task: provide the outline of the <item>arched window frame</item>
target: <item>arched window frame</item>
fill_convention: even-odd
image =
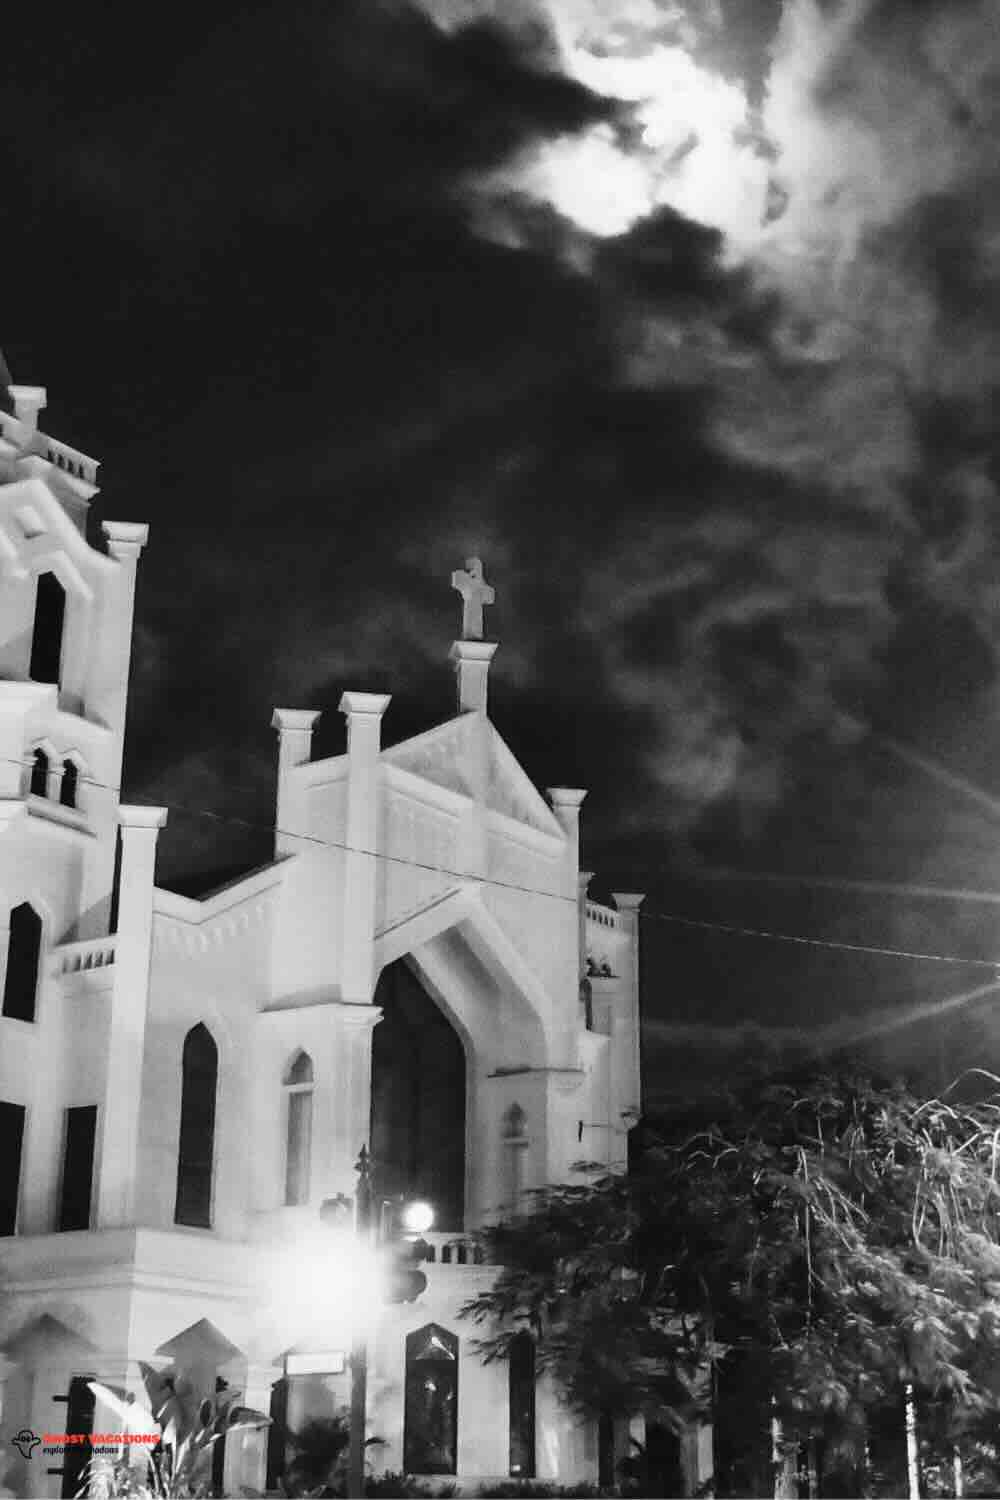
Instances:
[[[26,900],[11,909],[8,914],[5,946],[5,962],[2,997],[0,1001],[0,1016],[28,1023],[37,1022],[42,963],[47,927],[44,914],[32,900]],[[20,968],[23,984],[15,995],[13,987]],[[27,917],[18,918],[20,912],[29,913],[33,921],[29,927]],[[17,950],[24,944],[24,954]]]
[[[457,1472],[457,1455],[459,1424],[459,1338],[439,1324],[429,1323],[407,1335],[405,1343],[404,1422],[403,1461],[406,1472],[434,1474],[453,1474]],[[422,1440],[418,1432],[418,1414],[415,1410],[421,1369],[433,1370],[444,1387],[450,1386],[450,1394],[442,1395],[442,1403],[448,1411],[448,1431],[442,1434],[444,1441],[438,1444],[439,1458],[429,1456],[427,1439]],[[440,1348],[440,1357],[436,1359],[422,1352],[435,1344]]]
[[[284,1206],[300,1206],[311,1200],[312,1141],[314,1088],[314,1070],[311,1056],[300,1047],[290,1059],[283,1076]]]
[[[86,772],[85,763],[78,753],[71,751],[63,755],[58,794],[59,803],[68,810],[80,812],[84,810],[82,793]],[[70,800],[67,800],[67,787],[71,787]]]
[[[61,685],[64,671],[67,637],[67,620],[69,593],[58,569],[51,565],[41,567],[35,577],[35,593],[33,609],[28,674],[31,680]],[[53,585],[46,583],[46,579],[52,579],[59,592],[54,592]],[[46,643],[42,637],[48,632],[52,638]],[[55,665],[48,658],[52,652],[56,656]]]
[[[218,1046],[210,1029],[202,1022],[198,1022],[185,1034],[181,1056],[181,1091],[174,1223],[188,1227],[211,1228],[214,1204],[219,1071]],[[206,1140],[198,1142],[193,1135],[199,1105],[207,1122]],[[197,1096],[194,1091],[199,1082],[205,1083],[211,1078],[211,1098]],[[196,1046],[202,1048],[200,1058],[195,1050]],[[199,1068],[204,1077],[198,1078]]]
[[[54,769],[58,764],[58,756],[52,744],[47,740],[41,740],[30,749],[26,762],[27,788],[28,795],[50,800],[52,794]]]
[[[527,1117],[521,1105],[515,1100],[506,1109],[502,1118],[501,1145],[503,1156],[501,1165],[503,1188],[502,1210],[511,1216],[516,1216],[523,1211],[524,1203],[524,1182],[526,1155],[530,1142],[527,1132]]]

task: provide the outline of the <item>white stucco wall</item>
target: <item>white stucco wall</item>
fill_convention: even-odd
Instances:
[[[321,762],[309,759],[314,712],[277,710],[280,756],[275,863],[198,902],[153,887],[158,810],[122,810],[130,840],[117,937],[108,932],[136,564],[146,528],[108,523],[106,552],[87,546],[81,527],[92,482],[47,479],[44,456],[23,459],[0,439],[0,685],[0,926],[13,906],[29,900],[44,920],[35,1021],[0,1018],[0,1098],[27,1107],[17,1235],[0,1243],[0,1273],[10,1290],[0,1315],[0,1341],[16,1353],[0,1370],[9,1396],[0,1422],[59,1429],[51,1398],[78,1372],[132,1379],[136,1363],[203,1318],[239,1352],[228,1375],[263,1402],[287,1344],[266,1311],[270,1251],[313,1227],[323,1198],[352,1191],[356,1152],[368,1135],[374,988],[383,965],[405,957],[459,1034],[466,1054],[466,1228],[509,1212],[514,1152],[521,1192],[571,1178],[583,1156],[621,1169],[629,1110],[639,1105],[635,911],[582,906],[577,828],[583,792],[557,788],[546,803],[483,713],[490,648],[473,654],[477,680],[462,687],[468,711],[407,743],[382,749],[387,697],[345,693],[348,752]],[[433,1320],[461,1340],[459,1467],[464,1476],[507,1474],[507,1368],[481,1364],[459,1309],[487,1269],[436,1265],[417,1304],[383,1313],[373,1340],[371,1428],[387,1438],[380,1466],[400,1467],[404,1335]],[[200,1022],[211,1032],[219,1053],[211,1229],[174,1225],[184,1037]],[[98,1105],[92,1231],[56,1234],[66,1108]],[[299,1048],[314,1066],[310,1203],[285,1207],[286,1066]],[[61,687],[26,682],[36,577],[52,566],[68,590]],[[594,1472],[593,1440],[542,1383],[538,1407],[538,1471],[564,1480]],[[56,766],[71,753],[82,769],[78,809],[28,792],[28,760],[41,745]],[[593,982],[595,1031],[587,1032],[580,997],[581,964],[588,950],[611,974]],[[511,1106],[523,1111],[523,1135],[505,1139]],[[41,1317],[50,1319],[43,1352],[31,1344]]]

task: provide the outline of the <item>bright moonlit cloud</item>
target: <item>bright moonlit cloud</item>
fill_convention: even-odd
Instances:
[[[768,163],[756,147],[752,115],[745,88],[702,66],[682,44],[662,41],[667,23],[679,37],[692,26],[670,0],[604,4],[596,0],[545,0],[538,9],[556,46],[562,71],[603,99],[622,102],[622,129],[609,124],[532,145],[477,187],[487,195],[511,190],[550,205],[584,231],[602,237],[622,234],[660,208],[668,206],[696,222],[722,230],[731,256],[745,253],[759,239],[767,202]],[[446,27],[479,15],[500,19],[502,13],[487,0],[457,5],[457,0],[425,0],[429,12]]]
[[[565,59],[567,72],[599,96],[628,102],[633,130],[617,136],[610,126],[596,127],[579,139],[540,146],[521,167],[521,188],[545,199],[591,234],[620,234],[657,209],[668,205],[694,221],[721,229],[734,248],[743,248],[758,237],[766,199],[768,166],[747,140],[751,122],[744,88],[704,69],[680,46],[656,45],[639,55],[601,55],[581,42],[569,47]]]

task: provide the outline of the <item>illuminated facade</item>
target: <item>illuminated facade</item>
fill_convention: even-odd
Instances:
[[[85,516],[96,487],[96,463],[39,432],[40,387],[10,387],[16,415],[0,414],[0,820],[0,950],[5,956],[0,1034],[0,1484],[21,1495],[71,1494],[74,1462],[21,1455],[14,1433],[114,1429],[113,1414],[90,1410],[87,1378],[138,1391],[138,1359],[172,1367],[209,1392],[220,1379],[294,1429],[346,1401],[350,1315],[363,1303],[370,1349],[369,1430],[384,1439],[375,1467],[472,1478],[536,1473],[562,1481],[597,1477],[598,1439],[535,1374],[527,1345],[505,1366],[481,1364],[458,1310],[492,1271],[476,1259],[475,1228],[513,1211],[546,1182],[581,1180],[581,1158],[619,1171],[639,1108],[638,895],[619,895],[613,908],[589,903],[577,846],[582,790],[536,790],[487,717],[488,668],[496,647],[483,639],[482,606],[492,595],[475,565],[454,575],[466,604],[462,638],[451,648],[459,695],[457,716],[412,740],[382,746],[388,696],[344,692],[345,752],[312,760],[313,711],[279,709],[274,861],[198,901],[155,886],[155,848],[168,810],[119,803],[134,590],[145,525],[105,522],[103,548],[87,542]],[[354,1191],[354,1159],[370,1141],[386,1195],[419,1192],[439,1209],[426,1291],[415,1303],[387,1308],[331,1276],[318,1229],[321,1202]],[[228,1439],[219,1480],[226,1493],[277,1482],[281,1444],[252,1435]]]

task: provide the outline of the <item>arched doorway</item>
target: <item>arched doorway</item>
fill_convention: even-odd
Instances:
[[[379,979],[373,1002],[384,1014],[373,1035],[371,1148],[377,1174],[376,1191],[381,1198],[407,1197],[427,1199],[435,1208],[435,1230],[460,1230],[464,1227],[465,1167],[466,1064],[463,1043],[452,1025],[404,960],[386,966]]]
[[[454,1474],[457,1470],[458,1398],[458,1338],[452,1333],[433,1322],[408,1335],[406,1341],[405,1407],[404,1412],[404,1469],[406,1473],[431,1474]]]

